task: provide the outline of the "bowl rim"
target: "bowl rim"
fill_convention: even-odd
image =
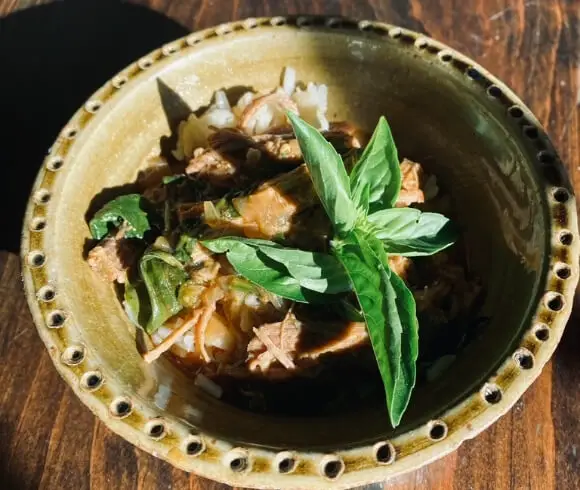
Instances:
[[[43,296],[47,289],[59,284],[48,280],[47,264],[50,260],[43,251],[47,236],[43,225],[46,214],[44,196],[49,195],[74,140],[106,101],[122,92],[127,81],[147,76],[146,71],[154,63],[198,48],[205,40],[235,35],[236,31],[255,29],[314,29],[392,40],[463,72],[489,94],[491,86],[503,95],[497,100],[511,116],[537,129],[536,166],[548,168],[566,177],[567,172],[543,128],[527,106],[503,83],[474,61],[446,45],[417,32],[378,21],[355,21],[340,17],[314,16],[248,18],[219,25],[189,34],[152,51],[119,72],[94,93],[66,124],[44,161],[31,192],[23,224],[21,247],[22,274],[27,300],[37,329],[58,372],[81,400],[110,429],[134,445],[182,469],[224,483],[256,488],[345,488],[384,480],[416,469],[457,449],[462,442],[477,435],[508,411],[539,375],[558,345],[571,312],[574,294],[579,279],[578,260],[580,248],[574,190],[567,181],[554,186],[545,178],[541,180],[545,193],[542,205],[547,201],[551,221],[550,264],[543,282],[547,286],[541,295],[530,325],[519,340],[518,345],[481,389],[443,412],[438,419],[386,441],[378,440],[360,447],[341,450],[331,453],[282,450],[278,452],[254,447],[235,447],[227,441],[190,432],[191,427],[167,422],[168,429],[176,436],[171,438],[155,437],[127,422],[127,417],[112,416],[111,409],[116,400],[105,402],[98,397],[98,389],[88,390],[83,384],[88,372],[90,353],[79,346],[79,360],[75,358],[74,346],[63,346],[56,333],[63,328],[76,328],[66,322],[66,313],[58,309],[58,297],[48,301]],[[287,473],[279,470],[282,460],[296,463]],[[557,272],[563,267],[568,268],[568,276],[562,279]],[[242,460],[242,472],[233,464]],[[157,419],[146,416],[149,425]],[[488,393],[500,393],[499,400]],[[537,333],[548,331],[548,338]],[[327,473],[333,467],[332,479]]]

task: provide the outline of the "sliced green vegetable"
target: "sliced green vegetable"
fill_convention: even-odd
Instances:
[[[292,112],[286,112],[292,125],[316,192],[322,203],[338,235],[347,233],[354,227],[357,217],[357,213],[351,196],[349,179],[340,156],[329,142],[325,139],[321,133]]]
[[[183,232],[180,236],[176,245],[174,255],[182,264],[188,264],[191,260],[191,255],[198,240],[195,238]]]
[[[182,306],[178,299],[178,289],[188,276],[181,263],[173,256],[166,252],[158,250],[150,250],[144,254],[140,261],[140,273],[146,287],[149,297],[151,308],[151,316],[144,328],[149,335],[154,332],[168,319],[181,311]]]
[[[371,139],[350,175],[350,184],[353,198],[358,208],[373,211],[393,207],[398,197],[401,186],[401,173],[397,149],[389,126],[385,118],[381,116]],[[368,187],[368,198],[364,188]]]
[[[130,238],[143,238],[145,233],[150,229],[149,217],[144,209],[145,199],[138,194],[129,194],[115,198],[103,206],[94,216],[89,223],[89,228],[94,239],[101,239],[109,233],[109,227],[117,227],[124,223],[126,224],[127,228],[125,232],[125,237]]]
[[[457,238],[457,234],[450,220],[441,214],[423,212],[412,208],[395,208],[378,211],[368,216],[368,221],[373,225],[376,237],[382,240],[386,251],[391,254],[409,256],[422,256],[434,254],[452,245]]]

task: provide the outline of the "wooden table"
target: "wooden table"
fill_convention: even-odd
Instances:
[[[226,486],[191,476],[129,445],[98,422],[60,379],[35,331],[21,288],[18,253],[20,225],[28,191],[46,150],[69,116],[105,80],[128,63],[161,44],[196,29],[243,17],[293,13],[340,14],[362,19],[379,19],[427,33],[476,59],[517,91],[547,128],[568,167],[576,187],[580,191],[580,0],[327,0],[305,1],[247,0],[143,0],[133,3],[105,0],[47,2],[31,0],[0,0],[0,111],[3,130],[0,140],[0,159],[3,174],[0,189],[0,489],[100,490],[153,489],[228,490]],[[384,485],[393,489],[580,489],[580,315],[577,307],[554,359],[511,412],[485,432],[439,462]]]

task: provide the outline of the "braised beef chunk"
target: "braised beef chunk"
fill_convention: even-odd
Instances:
[[[115,281],[122,284],[126,281],[128,270],[137,259],[139,252],[139,248],[133,243],[124,238],[116,237],[107,237],[89,252],[87,260],[90,267],[104,280],[110,282]]]
[[[416,203],[422,203],[426,200],[422,188],[423,170],[420,164],[404,159],[400,166],[402,181],[401,188],[396,205],[398,207],[404,207]]]

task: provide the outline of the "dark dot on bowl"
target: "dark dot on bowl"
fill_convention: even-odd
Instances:
[[[43,290],[41,296],[44,301],[52,301],[55,297],[55,293],[54,289],[51,288],[47,288]]]
[[[547,303],[548,308],[552,310],[553,311],[559,311],[563,308],[564,304],[562,297],[560,295],[556,295],[549,299]]]
[[[342,472],[344,467],[344,463],[339,460],[333,460],[327,462],[324,466],[323,472],[326,477],[330,479],[334,479],[338,477]]]
[[[118,401],[115,405],[115,414],[120,417],[126,416],[130,413],[132,408],[130,403],[128,401],[122,400],[123,401]]]
[[[443,439],[446,436],[447,430],[445,425],[441,423],[437,423],[433,424],[429,432],[430,439],[437,440]]]
[[[442,61],[447,63],[451,61],[452,59],[452,55],[448,53],[443,53],[445,54],[441,54],[440,58]]]
[[[75,129],[70,129],[66,134],[67,137],[70,138],[74,138],[77,134],[77,130]]]
[[[562,188],[561,188],[554,190],[554,198],[557,202],[564,203],[569,199],[569,194],[567,190]]]
[[[45,261],[45,257],[43,253],[39,252],[35,252],[37,253],[32,253],[29,258],[29,264],[34,267],[39,267],[43,265]]]
[[[286,24],[286,19],[282,18],[276,18],[272,20],[271,24],[274,26],[281,26]],[[306,25],[303,23],[299,24],[302,25]]]
[[[235,472],[243,472],[246,468],[247,470],[248,463],[247,458],[242,457],[238,457],[233,459],[230,461],[230,469]]]
[[[394,450],[390,444],[386,443],[379,446],[376,452],[376,458],[378,462],[384,464],[391,463],[394,459],[395,454]]]
[[[549,329],[546,327],[541,327],[543,328],[539,328],[535,331],[535,335],[538,340],[543,342],[548,340],[550,336]]]
[[[197,440],[191,440],[186,446],[186,453],[191,456],[195,456],[200,454],[203,450],[203,444],[201,441]]]
[[[539,132],[537,128],[533,126],[526,126],[524,129],[524,133],[527,138],[534,140],[538,138],[539,136]]]
[[[497,387],[488,387],[485,392],[484,397],[487,403],[492,404],[496,404],[500,402],[502,398],[502,394],[501,390]]]
[[[41,189],[36,193],[35,198],[36,202],[39,204],[45,204],[49,202],[51,197],[49,192],[45,190]]]
[[[402,37],[402,30],[398,28],[395,28],[390,31],[389,32],[390,37],[394,39],[398,39]]]
[[[532,369],[534,365],[534,359],[533,357],[530,353],[520,352],[516,354],[515,359],[518,364],[522,369],[527,370]]]
[[[48,322],[48,326],[54,328],[62,326],[64,324],[65,318],[64,314],[61,312],[53,312],[49,315]]]
[[[74,350],[70,355],[70,361],[72,361],[74,363],[78,363],[82,361],[84,356],[83,357],[83,353],[79,350]]]
[[[150,427],[149,432],[150,437],[157,438],[159,438],[164,435],[165,431],[165,428],[163,424],[155,424]]]
[[[569,278],[571,275],[571,269],[567,266],[563,266],[559,268],[558,268],[556,272],[556,274],[559,278],[564,280]]]
[[[95,373],[96,374],[90,374],[86,379],[86,386],[91,389],[95,389],[96,388],[100,385],[102,380],[101,376]]]
[[[295,468],[296,464],[296,462],[294,458],[287,457],[287,458],[282,459],[278,464],[278,469],[279,473],[285,474],[290,472]]]
[[[60,169],[63,165],[63,160],[60,158],[54,158],[49,162],[48,167],[51,170],[55,171]]]
[[[46,220],[45,222],[44,218],[37,218],[39,219],[35,219],[32,224],[32,230],[35,231],[40,231],[44,230],[46,225]]]
[[[478,80],[478,79],[482,78],[482,76],[478,70],[472,67],[471,67],[467,69],[466,73],[468,77],[474,80]]]
[[[573,240],[573,236],[571,232],[561,232],[559,237],[561,245],[569,246],[572,244]]]
[[[516,106],[513,106],[508,109],[508,111],[509,115],[514,118],[518,119],[522,117],[523,117],[523,113],[522,109]]]
[[[554,163],[555,159],[555,157],[553,153],[546,151],[542,151],[538,153],[537,157],[540,162],[544,164],[550,164]]]
[[[487,90],[487,92],[489,96],[494,98],[498,98],[502,95],[502,91],[501,90],[498,86],[494,85],[491,85]]]

